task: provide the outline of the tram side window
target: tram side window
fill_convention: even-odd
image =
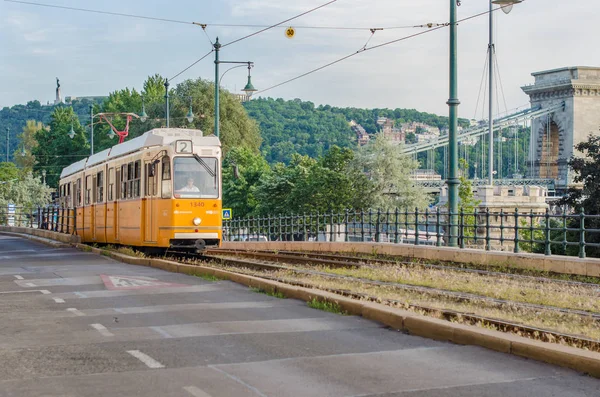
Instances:
[[[127,166],[127,198],[131,198],[134,197],[133,192],[133,187],[134,171],[133,162],[129,162]]]
[[[114,186],[115,172],[114,168],[110,168],[108,172],[108,183],[107,200],[109,201],[113,201],[114,199]]]
[[[76,191],[76,202],[77,206],[81,206],[82,204],[82,182],[81,178],[78,178],[77,180]]]
[[[127,198],[127,174],[128,176],[127,169],[127,164],[126,166],[125,164],[121,166],[121,185],[120,183],[121,189],[121,197],[119,198],[123,199]]]
[[[171,172],[170,159],[167,155],[162,158],[162,171],[161,194],[161,198],[170,198],[172,194],[171,176]]]
[[[103,191],[104,183],[104,173],[105,172],[101,171],[97,174],[96,183],[96,195],[97,193],[96,202],[100,203],[104,201],[104,189]]]
[[[91,200],[91,192],[93,184],[92,183],[92,176],[90,175],[86,177],[85,190],[85,204],[88,205],[90,204]]]
[[[134,164],[134,174],[133,172],[134,177],[133,182],[133,197],[137,197],[136,198],[140,197],[141,175],[141,160],[137,160]]]
[[[66,204],[68,208],[72,207],[72,203],[71,188],[72,183],[70,182],[66,184],[67,194]]]
[[[147,196],[156,196],[157,192],[156,177],[157,179],[156,172],[156,167],[158,166],[152,163],[148,163],[146,166],[146,171],[145,194]]]

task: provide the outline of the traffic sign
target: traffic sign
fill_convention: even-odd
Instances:
[[[290,39],[294,37],[295,33],[295,29],[292,27],[288,27],[285,32],[286,37]]]
[[[126,290],[148,288],[173,287],[188,287],[191,285],[164,282],[151,278],[127,276],[118,276],[100,275],[107,289],[112,290]]]
[[[232,210],[230,209],[222,209],[222,219],[225,220],[230,220],[232,217]]]

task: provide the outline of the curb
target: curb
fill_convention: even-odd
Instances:
[[[4,235],[15,236],[29,239],[30,240],[41,243],[45,245],[50,246],[56,248],[68,248],[72,246],[71,244],[61,242],[54,240],[27,234],[17,233],[12,232],[0,231],[0,235]]]
[[[283,293],[286,297],[306,301],[315,299],[336,304],[349,314],[360,316],[385,325],[391,328],[408,334],[457,344],[478,346],[493,350],[572,369],[600,379],[600,354],[571,347],[532,340],[514,335],[446,321],[420,315],[407,311],[371,302],[361,301],[340,296],[329,292],[299,287],[210,267],[182,264],[168,260],[134,257],[77,243],[73,245],[80,250],[106,256],[121,262],[134,265],[151,267],[171,272],[198,276],[209,275],[228,280],[250,287],[260,288],[264,290]]]

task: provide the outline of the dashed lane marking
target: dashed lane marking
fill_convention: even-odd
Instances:
[[[68,308],[67,311],[72,313],[76,315],[77,316],[85,316],[85,313],[82,312],[75,308]]]
[[[138,350],[130,350],[126,352],[138,359],[144,363],[148,367],[153,369],[164,368],[165,366],[151,357],[143,353]]]
[[[41,290],[39,291],[43,294],[50,294],[52,293],[48,290]]]
[[[212,397],[211,395],[207,393],[195,386],[189,386],[182,388],[190,394],[195,397]]]
[[[39,292],[43,294],[51,294],[51,292],[47,290],[21,290],[17,291],[1,291],[0,294],[9,294],[28,293]]]
[[[61,298],[53,298],[53,300],[57,303],[65,303],[65,300]]]
[[[173,338],[173,336],[166,331],[160,327],[156,326],[153,326],[149,328],[161,335],[165,338]]]
[[[79,292],[74,292],[74,294],[81,298],[88,298],[86,297],[88,296],[83,293]]]
[[[24,286],[29,287],[35,287],[37,286],[33,283],[24,283]]]
[[[14,275],[14,277],[18,280],[24,280],[24,277],[23,277],[19,275]]]
[[[90,324],[91,327],[95,329],[102,335],[106,337],[110,337],[114,336],[106,327],[101,324],[95,323],[97,324]]]

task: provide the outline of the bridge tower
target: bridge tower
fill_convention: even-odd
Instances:
[[[564,102],[564,111],[559,111],[533,120],[531,130],[531,144],[528,162],[530,178],[550,178],[555,179],[556,190],[565,191],[572,183],[568,162],[572,155],[581,154],[573,148],[579,143],[586,140],[589,134],[599,135],[600,124],[600,67],[567,67],[558,69],[532,73],[535,79],[535,84],[522,87],[523,91],[529,96],[532,108],[537,107],[547,108]]]

